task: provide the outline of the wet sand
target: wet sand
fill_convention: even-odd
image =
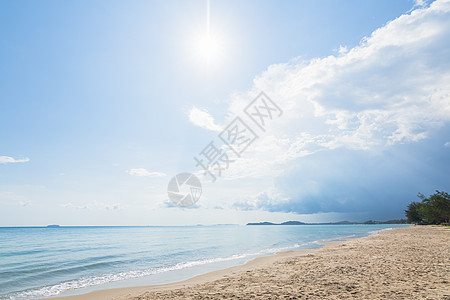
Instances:
[[[411,227],[383,231],[371,236],[343,241],[326,243],[324,247],[319,249],[291,251],[255,259],[243,265],[205,274],[180,282],[163,285],[103,290],[83,295],[51,299],[83,300],[100,299],[450,299],[450,229],[436,226],[413,226]]]

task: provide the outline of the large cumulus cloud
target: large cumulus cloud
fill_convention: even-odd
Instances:
[[[362,40],[358,46],[348,50],[343,46],[338,54],[306,61],[297,58],[287,63],[272,65],[266,71],[255,78],[252,90],[234,96],[230,101],[229,117],[239,114],[253,96],[263,89],[284,111],[284,115],[272,123],[269,129],[227,173],[230,179],[271,176],[275,178],[273,185],[232,205],[239,209],[259,209],[305,213],[336,211],[399,210],[410,196],[422,188],[431,188],[427,178],[432,178],[436,185],[447,188],[438,175],[449,168],[449,148],[443,146],[450,138],[448,125],[450,120],[450,0],[437,0],[428,7],[418,8],[390,22]],[[428,159],[435,169],[430,169],[422,160]],[[435,153],[430,159],[428,153]]]

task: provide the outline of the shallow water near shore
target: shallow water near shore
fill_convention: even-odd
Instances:
[[[288,226],[257,226],[217,225],[212,226],[160,227],[71,227],[49,228],[0,228],[0,299],[34,299],[47,297],[78,294],[100,289],[168,283],[185,279],[203,273],[245,263],[252,258],[282,251],[320,247],[319,242],[364,236],[384,229],[404,227],[409,225],[310,225]]]

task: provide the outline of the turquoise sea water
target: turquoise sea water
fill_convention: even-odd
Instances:
[[[360,237],[385,229],[402,227],[406,225],[311,225],[289,226],[257,226],[217,225],[215,226],[168,227],[72,227],[50,228],[0,228],[0,299],[31,299],[88,292],[94,289],[164,283],[185,279],[209,271],[243,263],[255,257],[288,250],[319,247],[319,242],[354,237]]]

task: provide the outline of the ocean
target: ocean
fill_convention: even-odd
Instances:
[[[157,227],[62,227],[58,228],[32,227],[0,228],[0,299],[37,299],[47,297],[79,294],[99,289],[168,283],[185,279],[210,271],[244,263],[253,258],[281,251],[320,247],[320,242],[365,236],[382,230],[408,226],[406,225],[322,225],[262,226],[216,225],[211,226]]]

